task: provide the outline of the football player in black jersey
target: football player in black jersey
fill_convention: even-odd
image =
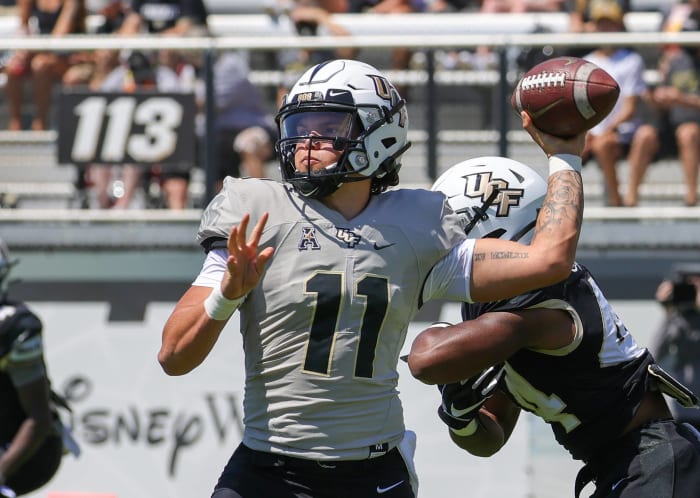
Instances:
[[[455,444],[476,456],[491,456],[503,447],[514,429],[521,409],[531,411],[549,424],[558,443],[585,464],[576,478],[575,491],[577,498],[586,484],[595,482],[594,498],[697,498],[700,494],[700,434],[691,426],[674,420],[662,393],[669,394],[685,406],[697,405],[697,397],[660,369],[647,349],[639,347],[604,295],[589,270],[576,263],[569,277],[558,284],[523,294],[508,300],[463,305],[463,322],[455,325],[436,324],[417,335],[407,361],[413,375],[427,384],[438,384],[443,400],[437,411]],[[464,216],[469,236],[492,237],[525,241],[531,235],[545,189],[544,181],[529,167],[505,158],[485,157],[458,163],[439,178],[433,188],[445,192],[453,209]],[[490,181],[496,193],[487,198],[474,194],[469,185],[478,179]],[[519,202],[505,202],[515,196]]]
[[[22,303],[8,300],[6,294],[7,276],[15,261],[11,261],[6,245],[0,239],[0,497],[7,497],[24,495],[45,485],[56,473],[63,455],[63,446],[60,423],[54,418],[51,408],[51,393],[44,361],[42,339],[42,325],[38,317]]]

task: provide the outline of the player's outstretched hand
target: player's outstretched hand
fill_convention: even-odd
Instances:
[[[438,414],[440,418],[456,435],[467,435],[473,433],[477,428],[472,423],[476,418],[480,408],[494,393],[504,370],[504,365],[500,364],[487,368],[479,374],[463,381],[437,386],[441,394],[442,402],[438,409]]]
[[[228,271],[224,275],[222,282],[222,292],[227,299],[236,299],[242,297],[255,287],[261,278],[267,263],[274,253],[274,248],[268,247],[258,253],[258,247],[263,230],[268,219],[268,213],[264,213],[258,221],[252,231],[250,237],[246,241],[246,233],[250,218],[249,214],[244,215],[239,226],[234,226],[231,230],[228,240],[227,246],[229,253],[227,264]]]
[[[526,111],[521,111],[522,127],[529,133],[532,138],[540,147],[548,157],[557,154],[570,154],[582,156],[585,144],[586,132],[584,132],[571,138],[564,138],[548,134],[540,130],[534,125],[531,117]]]

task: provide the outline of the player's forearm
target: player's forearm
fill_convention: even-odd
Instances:
[[[546,284],[550,285],[562,280],[568,276],[575,259],[577,246],[582,223],[584,201],[581,175],[579,171],[569,170],[561,170],[549,176],[547,193],[537,219],[535,234],[531,247],[544,261],[544,266],[549,269],[545,273]]]
[[[537,219],[535,238],[529,246],[513,242],[484,238],[477,240],[474,248],[471,285],[471,297],[473,301],[482,302],[509,298],[528,291],[557,283],[568,276],[574,262],[582,218],[583,202],[582,182],[580,173],[573,171],[557,171],[550,176],[547,193]]]
[[[0,457],[0,473],[6,476],[10,476],[26,461],[30,458],[48,435],[50,427],[31,418],[27,418],[22,423],[16,433],[10,445],[7,449]]]
[[[187,374],[203,362],[214,346],[227,321],[215,320],[206,315],[203,303],[183,309],[177,309],[165,324],[163,331],[162,345],[158,355],[158,360],[165,373],[175,376]]]
[[[492,456],[500,450],[504,445],[506,440],[503,431],[498,423],[481,411],[478,415],[478,428],[475,433],[469,436],[460,436],[451,431],[448,431],[453,442],[459,447],[475,456],[482,457],[488,457]]]

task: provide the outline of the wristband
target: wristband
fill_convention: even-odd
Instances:
[[[213,288],[211,293],[204,302],[204,308],[207,315],[212,319],[221,321],[229,319],[236,310],[237,310],[244,299],[244,296],[236,299],[229,299],[224,296],[219,285],[218,285]]]
[[[455,429],[451,427],[449,429],[452,433],[458,436],[465,437],[473,435],[477,430],[479,425],[478,418],[478,413],[466,426],[460,429]]]
[[[550,176],[555,173],[561,171],[575,171],[580,173],[582,168],[582,157],[572,154],[556,154],[549,157],[549,174]]]

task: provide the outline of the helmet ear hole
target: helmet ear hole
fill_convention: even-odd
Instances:
[[[382,140],[382,144],[385,148],[390,149],[396,143],[396,139],[393,137],[389,137]]]

